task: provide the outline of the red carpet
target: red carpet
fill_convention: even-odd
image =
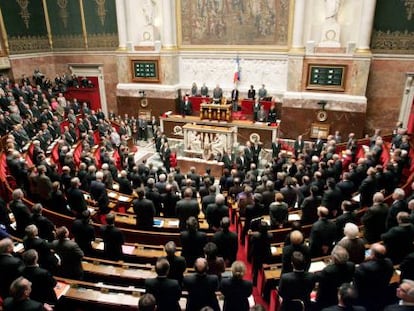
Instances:
[[[240,238],[239,241],[239,245],[238,249],[237,260],[243,261],[245,263],[246,267],[246,272],[245,279],[251,281],[252,279],[252,267],[251,263],[249,263],[246,257],[245,251],[245,247],[240,243]],[[253,287],[253,294],[256,304],[260,304],[263,305],[268,311],[268,306],[267,302],[265,302],[259,293],[257,287]],[[230,230],[236,232],[236,229],[234,224],[232,224],[230,228]]]

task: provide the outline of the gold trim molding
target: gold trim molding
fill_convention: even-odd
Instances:
[[[33,52],[50,51],[49,38],[46,36],[20,36],[16,37],[9,37],[9,45],[11,54],[27,53],[28,51]]]
[[[19,6],[21,10],[19,14],[21,17],[27,29],[29,29],[30,16],[31,16],[30,12],[28,10],[29,0],[16,0],[16,1]]]

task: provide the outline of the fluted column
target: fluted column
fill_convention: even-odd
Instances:
[[[303,50],[304,48],[303,35],[304,31],[304,27],[305,7],[305,0],[295,0],[294,15],[293,33],[292,40],[292,50]]]
[[[361,20],[359,30],[359,37],[358,44],[356,52],[362,52],[370,50],[370,43],[373,25],[376,5],[376,0],[365,0],[361,3],[363,3]]]
[[[135,8],[134,8],[131,2],[131,0],[124,0],[125,8],[125,14],[126,36],[126,43],[127,49],[132,50],[135,43],[134,40],[134,24],[132,18],[132,11],[133,13]]]
[[[126,23],[127,17],[125,13],[125,0],[116,0],[116,6],[117,24],[118,30],[119,46],[119,50],[126,50],[127,44],[126,46],[127,40],[127,36]]]
[[[164,48],[173,48],[177,46],[176,39],[176,24],[175,5],[175,1],[167,0],[162,0],[162,17],[163,15],[162,24],[162,44]]]

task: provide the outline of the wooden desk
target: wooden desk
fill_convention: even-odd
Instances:
[[[206,119],[211,120],[224,121],[231,122],[232,118],[232,105],[228,104],[223,105],[211,104],[201,104],[200,107],[200,119],[202,120]]]

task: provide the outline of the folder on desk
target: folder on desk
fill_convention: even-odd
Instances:
[[[179,224],[179,221],[177,220],[169,220],[168,222],[168,226],[170,227],[174,227],[178,228]]]
[[[132,255],[135,249],[135,247],[130,245],[122,245],[122,250],[124,254]]]
[[[159,228],[163,227],[164,221],[160,219],[154,219],[153,224],[153,226]]]
[[[63,282],[57,281],[57,283],[55,287],[54,288],[55,294],[56,292],[57,299],[58,299],[66,294],[70,287],[70,285]]]
[[[114,192],[108,192],[108,197],[112,198],[116,198],[117,196],[118,195]]]
[[[15,245],[14,243],[13,251],[14,253],[18,253],[24,250],[24,246],[23,243],[16,243]]]
[[[104,250],[104,242],[98,242],[100,243],[96,243],[95,249],[98,250]]]

